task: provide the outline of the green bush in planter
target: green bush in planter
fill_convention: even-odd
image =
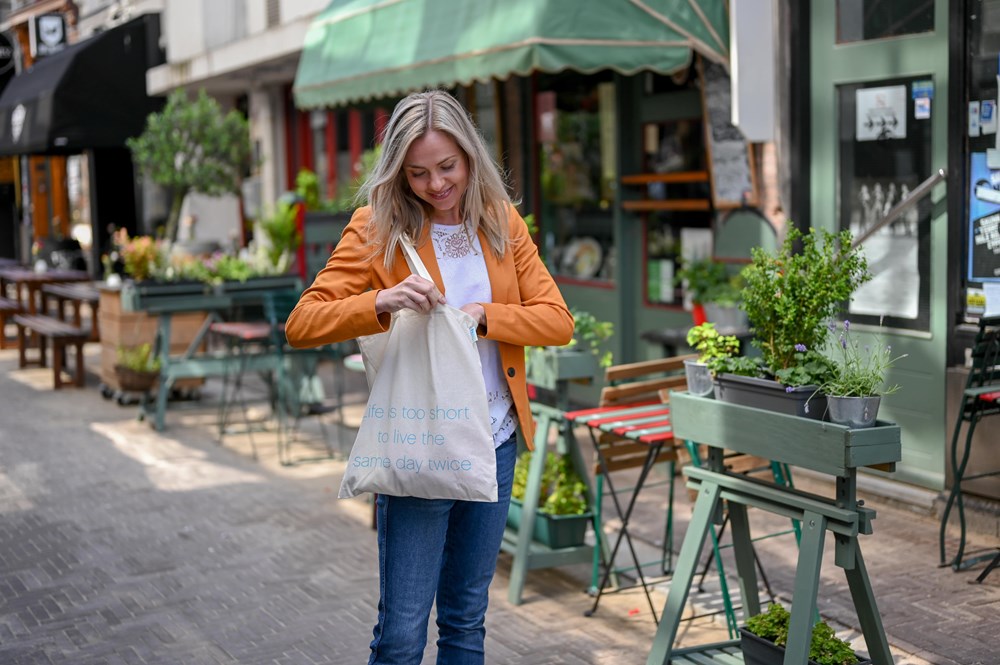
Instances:
[[[837,638],[832,628],[825,621],[819,621],[813,628],[809,656],[810,660],[820,665],[854,665],[860,661],[849,643]],[[788,610],[778,603],[772,603],[766,612],[749,618],[746,624],[746,630],[781,647],[787,646],[790,617]]]
[[[556,515],[583,515],[587,509],[586,486],[581,477],[577,474],[568,458],[551,452],[547,456],[542,475],[538,508],[540,512]],[[515,466],[512,490],[512,498],[523,501],[525,493],[532,456],[532,451],[525,451],[519,456]]]

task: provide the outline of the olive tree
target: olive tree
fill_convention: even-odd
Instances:
[[[195,99],[190,99],[182,89],[172,93],[162,111],[148,115],[143,134],[127,141],[137,168],[154,182],[168,188],[171,193],[171,204],[164,237],[172,241],[176,239],[181,207],[188,192],[199,192],[213,197],[230,193],[239,194],[242,177],[250,163],[251,151],[248,123],[239,112],[232,110],[224,115],[218,102],[201,90]]]

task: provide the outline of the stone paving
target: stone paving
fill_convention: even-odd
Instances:
[[[0,360],[0,664],[364,663],[375,613],[377,575],[370,506],[363,500],[339,501],[335,498],[343,462],[322,458],[314,417],[303,424],[310,441],[292,448],[300,462],[287,468],[277,463],[273,438],[258,433],[259,462],[252,461],[247,437],[229,434],[220,447],[213,426],[219,386],[209,380],[199,401],[172,405],[162,434],[135,419],[136,410],[101,398],[92,374],[85,389],[51,390],[51,370],[16,370],[16,351],[3,351]],[[897,665],[999,663],[1000,653],[992,643],[1000,632],[1000,572],[981,585],[968,585],[979,569],[958,574],[936,568],[936,522],[929,517],[878,505],[875,533],[862,544]],[[522,605],[512,606],[505,596],[511,557],[501,555],[487,623],[487,662],[501,665],[642,664],[655,629],[639,590],[606,595],[597,614],[587,619],[589,566],[530,572]],[[844,633],[857,638],[856,622],[840,569],[824,562],[821,610]],[[763,564],[779,597],[790,590],[795,544],[780,536],[758,544]],[[646,549],[656,544],[665,499],[652,490],[640,504],[636,530]],[[679,641],[694,644],[726,638],[720,622],[703,619],[683,624]],[[681,536],[690,508],[679,482],[677,514]],[[979,538],[974,546],[995,547],[995,538]],[[711,591],[696,598],[701,605],[712,605]],[[433,628],[426,663],[434,663]],[[327,415],[328,430],[336,437],[335,419]],[[661,608],[664,597],[658,588],[655,598]],[[349,430],[339,445],[350,446]]]

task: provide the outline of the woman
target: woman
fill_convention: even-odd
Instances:
[[[425,313],[445,302],[470,314],[479,323],[479,349],[493,427],[499,496],[497,504],[378,495],[377,510],[380,578],[380,599],[369,664],[420,664],[425,646],[429,613],[437,597],[438,665],[484,663],[484,619],[507,514],[516,452],[515,430],[519,427],[528,443],[534,436],[524,374],[524,345],[563,345],[571,339],[574,321],[506,192],[501,175],[467,113],[453,97],[439,90],[409,95],[397,105],[387,125],[381,155],[359,195],[371,204],[357,210],[328,262],[290,316],[285,327],[289,343],[297,347],[316,346],[387,331],[392,313],[406,308]],[[399,246],[402,237],[411,239],[434,281],[411,274]]]

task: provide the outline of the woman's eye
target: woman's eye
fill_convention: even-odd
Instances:
[[[444,171],[449,171],[453,169],[455,165],[454,163],[450,164],[449,164],[442,167]]]

